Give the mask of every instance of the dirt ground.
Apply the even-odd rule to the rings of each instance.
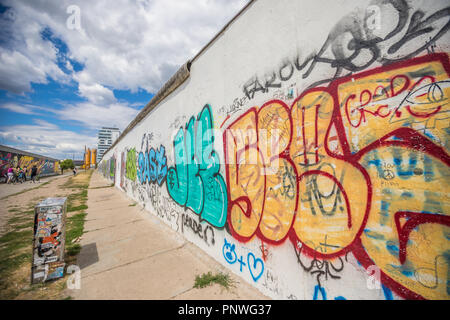
[[[48,197],[68,197],[68,203],[68,218],[85,210],[84,204],[86,200],[80,193],[83,189],[82,184],[87,188],[90,177],[90,172],[79,172],[76,177],[68,175],[44,181],[27,189],[21,191],[1,199],[0,218],[0,260],[0,273],[2,277],[0,281],[0,299],[64,299],[62,291],[65,286],[66,279],[60,279],[42,284],[30,285],[31,267],[31,258],[33,234],[34,208],[37,203]],[[66,243],[66,249],[71,244]],[[1,187],[9,187],[7,184]],[[76,259],[75,256],[68,259]]]
[[[0,185],[0,189],[9,189],[13,188],[17,189],[14,194],[5,196],[3,195],[8,191],[0,192],[2,195],[0,202],[0,236],[4,234],[8,229],[6,224],[9,219],[14,216],[14,212],[20,209],[25,209],[35,205],[42,199],[49,197],[65,197],[73,192],[69,189],[63,189],[62,187],[72,175],[64,175],[64,176],[48,178],[49,179],[42,179],[40,183],[33,184],[28,182],[24,184],[12,185],[8,185],[4,184]],[[18,192],[21,194],[13,195]]]
[[[29,180],[25,182],[12,184],[0,183],[0,202],[4,198],[17,193],[22,192],[26,190],[34,188],[38,188],[40,185],[56,179],[64,178],[68,176],[72,176],[74,174],[70,171],[66,171],[63,175],[56,175],[52,176],[42,177],[34,183]]]

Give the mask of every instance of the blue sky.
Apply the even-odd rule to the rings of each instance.
[[[123,130],[159,89],[181,65],[191,58],[246,4],[248,0],[193,0],[188,2],[181,0],[116,0],[114,7],[107,0],[85,1],[59,1],[43,0],[25,1],[1,0],[0,12],[0,144],[58,158],[83,158],[84,146],[96,148],[96,132],[102,126],[116,126]]]

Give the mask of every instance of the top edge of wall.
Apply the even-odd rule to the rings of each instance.
[[[256,2],[258,0],[250,0],[230,21],[206,44],[191,60],[191,64],[209,48],[223,33],[227,30],[229,26],[249,8],[249,6]]]
[[[190,73],[189,71],[190,67],[190,61],[188,61],[170,78],[150,101],[138,114],[130,123],[126,128],[119,136],[111,146],[104,153],[100,161],[103,159],[103,156],[116,146],[123,137],[129,132],[155,108],[162,101],[171,93],[176,89],[189,77]]]
[[[167,81],[150,101],[130,123],[111,146],[104,153],[99,162],[102,161],[103,157],[111,150],[142,120],[161,102],[181,85],[190,75],[190,70],[192,63],[198,59],[229,27],[238,17],[242,15],[245,10],[257,0],[251,0],[215,35],[193,58],[192,58],[179,68],[179,70]]]
[[[31,156],[36,158],[47,159],[45,160],[59,161],[59,159],[57,159],[50,157],[37,154],[14,148],[8,146],[2,145],[0,145],[0,151],[20,154],[24,156]]]

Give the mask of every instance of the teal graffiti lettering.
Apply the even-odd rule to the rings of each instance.
[[[227,210],[227,191],[224,179],[219,172],[220,168],[220,164],[218,156],[213,146],[214,141],[213,128],[213,121],[210,106],[206,105],[196,119],[193,116],[186,125],[185,129],[181,128],[177,133],[173,141],[175,166],[168,169],[167,178],[167,184],[168,192],[175,202],[190,209],[212,225],[221,228],[225,225]]]

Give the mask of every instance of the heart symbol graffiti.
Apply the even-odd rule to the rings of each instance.
[[[264,269],[264,265],[263,261],[259,258],[256,258],[253,253],[248,253],[247,262],[248,267],[252,277],[255,282],[262,276]],[[258,269],[260,269],[259,273],[258,274]],[[256,266],[260,265],[260,268]]]

